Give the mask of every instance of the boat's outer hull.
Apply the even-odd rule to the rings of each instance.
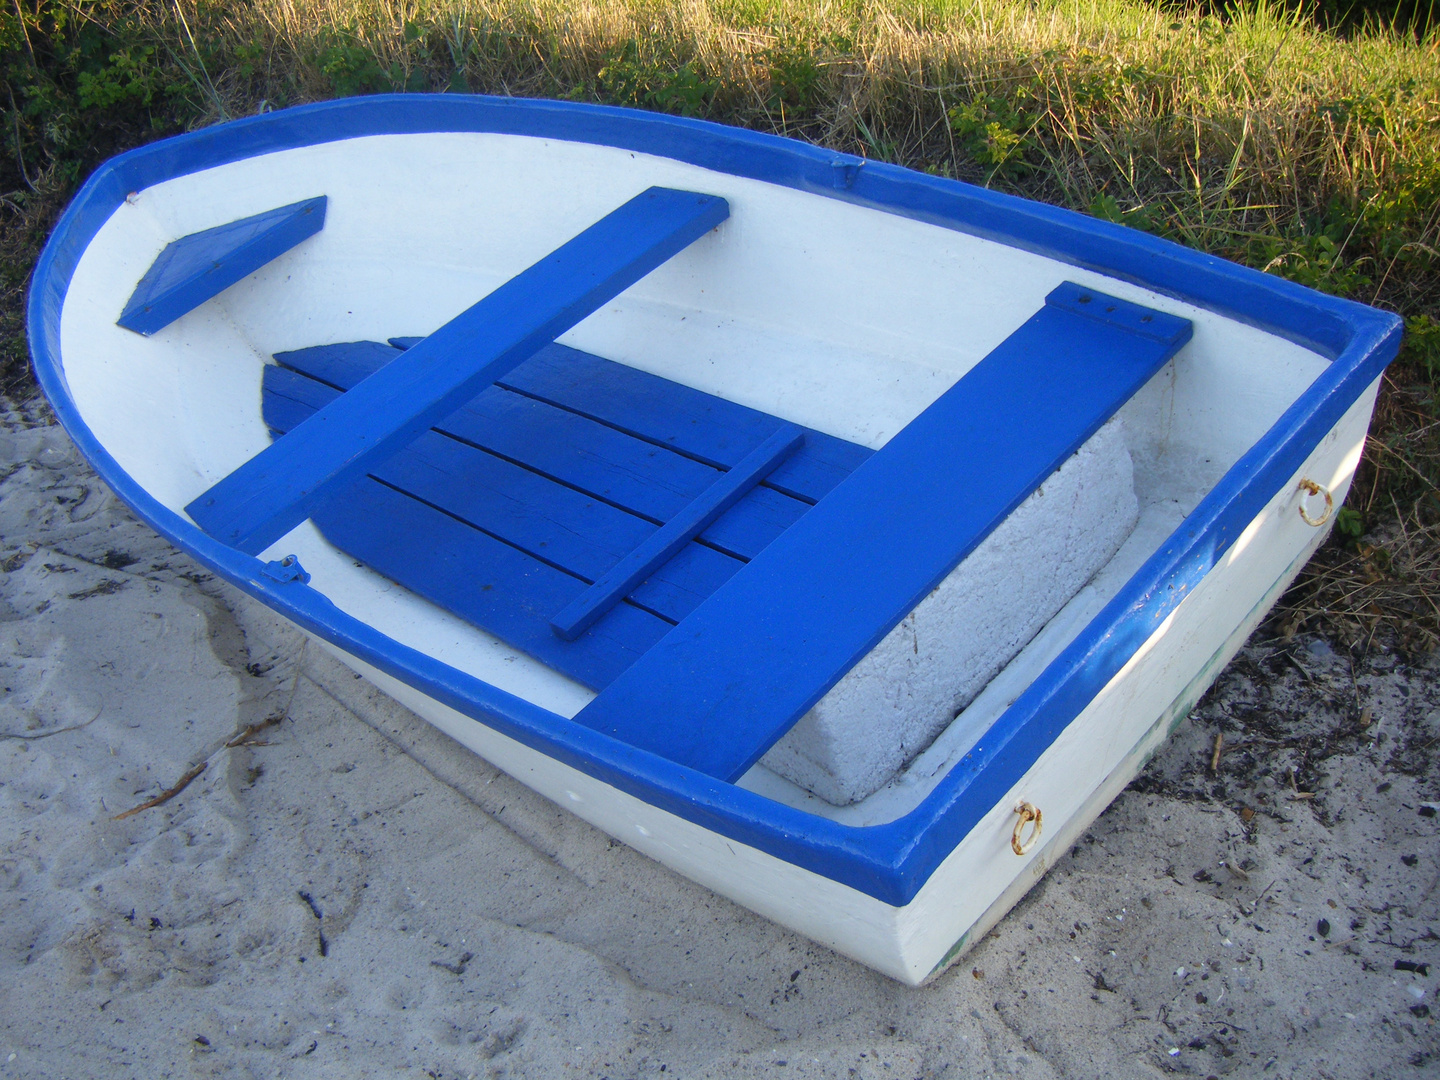
[[[1129,782],[1204,692],[1327,535],[1328,529],[1312,527],[1299,514],[1302,478],[1326,486],[1340,503],[1359,461],[1379,382],[1356,402],[1193,592],[1160,623],[1134,657],[950,854],[908,905],[894,906],[662,810],[487,727],[320,639],[338,658],[444,732],[531,788],[613,836],[715,892],[909,985],[921,984],[964,954],[1031,888]],[[1015,803],[1023,798],[1044,813],[1044,841],[1020,858],[1010,849]]]
[[[1323,537],[1298,516],[1298,480],[1307,476],[1342,497],[1359,454],[1379,374],[1398,348],[1398,319],[1080,215],[758,134],[673,118],[569,104],[438,95],[382,97],[333,102],[240,121],[136,150],[103,166],[67,210],[36,268],[29,304],[30,342],[37,375],[59,418],[103,479],[146,521],[213,571],[376,673],[375,680],[434,723],[541,792],[692,878],[904,981],[917,982],[1002,913],[1121,787]],[[1215,484],[1175,531],[956,765],[948,768],[916,808],[889,824],[854,826],[822,818],[641,752],[398,640],[306,584],[270,576],[263,564],[206,535],[127,471],[95,430],[68,383],[61,325],[77,266],[116,210],[153,185],[276,151],[378,135],[458,131],[574,141],[660,157],[975,236],[1142,287],[1298,344],[1330,362]],[[1046,845],[1023,859],[1009,853],[1014,801],[1022,796],[1045,811]],[[1241,353],[1244,363],[1266,364],[1262,349]]]

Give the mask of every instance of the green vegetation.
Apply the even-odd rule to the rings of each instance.
[[[1399,31],[1351,16],[1342,37],[1282,2],[1178,9],[1125,0],[426,0],[17,0],[0,18],[0,56],[6,83],[0,189],[0,388],[23,392],[25,356],[19,306],[31,262],[64,199],[103,157],[152,138],[262,110],[338,95],[421,90],[545,96],[623,104],[759,128],[1069,206],[1407,316],[1406,354],[1387,380],[1372,452],[1339,534],[1354,547],[1385,521],[1413,520],[1423,529],[1440,520],[1440,31],[1418,32],[1435,5],[1405,1]],[[1327,1],[1312,9],[1332,18],[1385,7]]]

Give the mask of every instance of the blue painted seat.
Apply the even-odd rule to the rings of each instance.
[[[328,199],[323,195],[182,237],[166,246],[140,280],[117,321],[120,326],[148,337],[323,229]]]
[[[1053,290],[1043,307],[901,432],[717,590],[577,715],[576,720],[622,741],[723,780],[738,779],[995,528],[1190,339],[1191,322],[1067,283]]]
[[[249,554],[258,554],[307,518],[349,480],[360,477],[614,297],[727,218],[729,205],[719,197],[653,186],[499,287],[404,353],[402,361],[388,365],[228,475],[185,507],[193,520],[213,536]]]

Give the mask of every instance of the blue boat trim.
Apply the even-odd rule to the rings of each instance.
[[[1191,322],[1066,282],[1052,291],[1040,309],[817,505],[730,579],[575,717],[577,722],[721,780],[737,780],[1002,522],[1158,371],[1191,336]]]
[[[297,557],[292,554],[277,560],[273,560],[264,564],[262,571],[265,575],[283,583],[298,582],[302,584],[309,584],[311,576],[298,561]]]
[[[721,172],[790,187],[976,235],[1109,275],[1281,335],[1334,360],[1350,340],[1351,325],[1335,306],[1346,301],[1316,304],[1310,289],[1144,233],[1067,210],[866,159],[845,188],[835,188],[834,152],[783,138],[707,122],[619,108],[554,101],[441,94],[393,94],[341,99],[247,118],[173,138],[121,155],[102,166],[91,179],[126,191],[105,193],[106,201],[176,176],[266,153],[370,135],[476,131],[593,143],[671,158]]]
[[[249,554],[257,555],[307,518],[338,489],[396,451],[728,217],[728,203],[717,196],[653,187],[632,199],[492,292],[298,427],[229,474],[185,508],[204,530]]]
[[[323,195],[192,234],[169,243],[142,277],[117,321],[121,326],[148,337],[322,230],[328,201]]]
[[[391,95],[335,101],[251,118],[159,142],[116,157],[96,171],[63,214],[36,267],[28,303],[28,334],[37,377],[59,419],[99,475],[145,522],[236,586],[362,661],[541,753],[688,821],[892,905],[908,904],[940,864],[1199,582],[1396,355],[1403,325],[1398,318],[1084,215],[873,162],[858,170],[848,189],[836,189],[834,153],[779,138],[680,118],[568,103],[440,95]],[[968,754],[909,815],[879,826],[851,827],[810,815],[620,743],[411,649],[341,611],[312,587],[267,578],[260,562],[222,544],[155,499],[121,468],[88,427],[67,387],[60,348],[60,316],[73,273],[88,244],[129,193],[173,177],[264,153],[359,136],[434,131],[489,131],[602,144],[653,154],[806,191],[985,237],[1118,278],[1235,318],[1313,349],[1334,362],[1226,474],[1162,547],[993,726],[983,745]]]

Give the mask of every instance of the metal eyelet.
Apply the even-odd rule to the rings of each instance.
[[[1334,502],[1330,491],[1324,487],[1307,478],[1300,481],[1298,488],[1309,496],[1323,496],[1325,504],[1324,513],[1318,518],[1313,518],[1306,509],[1306,500],[1303,496],[1298,506],[1299,514],[1305,522],[1313,527],[1320,527],[1328,521],[1334,511]]]
[[[1022,801],[1015,806],[1015,812],[1019,817],[1014,826],[1011,839],[1011,846],[1016,855],[1023,856],[1033,848],[1041,835],[1042,827],[1042,812],[1028,801]],[[1022,833],[1027,824],[1033,825],[1028,837],[1022,841]]]

